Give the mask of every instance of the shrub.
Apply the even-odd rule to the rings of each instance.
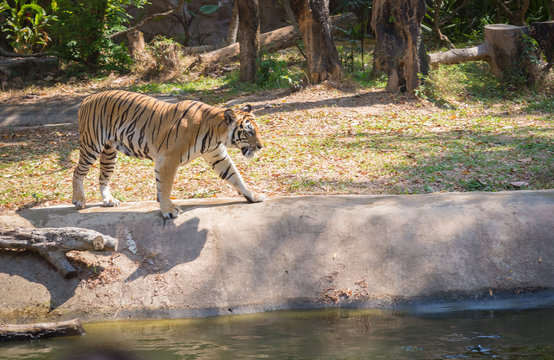
[[[291,74],[286,61],[277,59],[269,54],[262,54],[258,60],[259,68],[258,66],[257,83],[261,88],[273,88],[292,87],[300,81],[295,76]]]
[[[58,24],[52,29],[57,42],[56,50],[66,59],[81,62],[93,67],[99,67],[104,69],[121,71],[127,69],[131,61],[125,45],[116,43],[108,36],[127,27],[131,18],[126,9],[131,6],[141,7],[147,4],[146,0],[58,0],[54,12],[57,16]]]
[[[6,0],[0,1],[0,12],[5,18],[5,23],[0,27],[2,31],[7,33],[6,37],[11,45],[17,53],[23,54],[37,52],[41,51],[48,46],[51,39],[46,30],[49,24],[56,20],[54,16],[47,14],[47,11],[34,0],[14,0],[10,3]]]

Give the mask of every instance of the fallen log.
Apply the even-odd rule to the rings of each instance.
[[[293,46],[301,37],[299,33],[295,30],[294,26],[289,26],[265,33],[260,35],[260,46],[263,51],[274,51]],[[197,59],[191,66],[198,65],[202,65],[209,66],[218,63],[226,63],[238,60],[240,52],[240,46],[238,42],[223,48],[199,55]],[[356,20],[356,16],[350,13],[345,15],[332,16],[331,19],[334,32],[345,27]]]
[[[0,47],[0,56],[7,57],[16,57],[20,58],[25,57],[37,57],[48,56],[51,54],[47,53],[39,53],[25,54],[21,54],[12,52],[5,50],[1,45]]]
[[[444,52],[429,54],[429,59],[430,65],[435,67],[439,64],[456,64],[461,62],[474,61],[485,61],[489,63],[491,70],[496,77],[500,79],[506,79],[518,73],[527,77],[529,82],[534,82],[539,73],[539,66],[533,61],[529,61],[529,56],[533,52],[526,48],[525,40],[525,36],[529,35],[529,28],[524,26],[517,26],[501,24],[492,24],[484,27],[484,43],[475,47],[460,49],[454,49]]]
[[[24,324],[0,324],[0,341],[19,340],[26,340],[50,337],[84,335],[85,332],[79,319],[72,319],[74,320],[46,323]]]
[[[32,229],[28,228],[8,229],[0,229],[0,249],[16,249],[29,250],[37,253],[51,263],[64,277],[68,278],[76,275],[77,271],[69,262],[65,255],[69,251],[73,250],[84,251],[115,251],[118,242],[117,239],[111,237],[92,230],[73,227],[66,227],[62,228],[42,228]]]

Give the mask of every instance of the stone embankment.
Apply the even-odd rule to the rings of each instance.
[[[554,271],[554,190],[490,193],[455,193],[402,196],[313,196],[273,198],[256,205],[233,199],[178,201],[183,212],[175,221],[163,221],[156,202],[128,203],[116,208],[90,207],[79,212],[70,206],[31,209],[0,217],[0,225],[7,227],[57,227],[72,226],[92,229],[117,238],[119,242],[117,253],[76,252],[67,254],[78,271],[78,277],[65,279],[45,260],[29,252],[0,251],[0,323],[78,317],[86,321],[132,318],[189,317],[232,314],[280,309],[333,306],[350,307],[414,308],[427,304],[457,304],[463,307],[471,302],[510,298],[521,306],[529,306],[534,294],[541,294],[540,301],[554,303]]]

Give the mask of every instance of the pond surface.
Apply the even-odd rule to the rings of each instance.
[[[86,336],[81,337],[48,339],[7,343],[0,343],[0,359],[48,359],[63,360],[68,359],[107,360],[107,357],[84,357],[91,349],[108,348],[125,351],[129,359],[163,360],[184,359],[554,359],[554,307],[541,309],[514,311],[470,311],[420,315],[378,310],[343,310],[281,311],[260,314],[186,320],[127,321],[85,324]]]

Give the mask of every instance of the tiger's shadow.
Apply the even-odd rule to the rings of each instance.
[[[207,241],[208,230],[200,227],[200,217],[183,215],[195,209],[221,207],[243,202],[231,200],[227,202],[186,205],[179,205],[184,220],[164,220],[160,215],[159,210],[147,211],[118,211],[116,207],[102,211],[75,211],[74,206],[66,206],[23,210],[17,213],[36,227],[63,227],[72,226],[91,229],[118,239],[119,244],[116,252],[93,252],[83,255],[98,257],[102,263],[92,271],[87,267],[85,262],[80,263],[71,262],[79,271],[78,277],[66,279],[60,274],[44,259],[31,253],[0,253],[0,262],[7,266],[0,266],[0,276],[4,273],[10,276],[18,276],[28,281],[25,286],[36,286],[32,283],[41,284],[50,294],[50,311],[72,298],[77,288],[111,276],[116,281],[128,282],[154,274],[166,273],[176,266],[192,262],[199,257]],[[121,265],[125,267],[120,275],[109,272]],[[92,204],[90,208],[98,207]]]

